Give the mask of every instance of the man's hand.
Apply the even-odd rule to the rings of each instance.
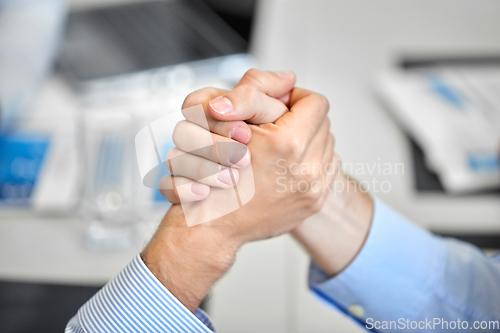
[[[175,204],[168,213],[154,237],[142,254],[143,260],[164,285],[190,310],[194,311],[210,287],[230,266],[238,249],[246,242],[275,236],[292,230],[303,220],[319,211],[328,193],[323,185],[331,182],[335,176],[335,170],[325,173],[325,166],[336,167],[336,157],[333,150],[334,140],[329,130],[328,103],[323,96],[303,89],[296,88],[292,90],[294,79],[280,76],[269,72],[250,71],[231,92],[223,92],[212,89],[198,91],[188,96],[183,108],[199,104],[204,105],[206,112],[215,117],[230,121],[245,120],[260,122],[273,121],[273,117],[281,117],[273,123],[255,125],[235,124],[239,126],[250,126],[251,138],[247,145],[250,152],[255,182],[255,196],[243,207],[221,218],[190,228],[186,226],[181,208]],[[310,166],[309,172],[283,174],[282,169],[295,165]],[[196,137],[195,127],[185,127],[184,138]],[[215,125],[213,132],[223,135],[228,131],[227,127]],[[296,184],[283,187],[277,182],[280,177],[286,177],[286,184]],[[176,143],[181,151],[186,141],[179,138]],[[198,156],[214,163],[209,156]],[[196,178],[184,173],[184,179]],[[168,193],[174,201],[176,192]],[[302,190],[297,190],[298,183],[302,184]]]
[[[176,146],[168,152],[167,161],[175,161],[175,175],[174,179],[168,176],[162,178],[159,188],[161,193],[173,204],[184,203],[203,200],[209,195],[211,187],[227,189],[233,186],[232,178],[229,169],[220,167],[231,167],[231,172],[236,184],[239,180],[239,169],[244,168],[250,163],[250,154],[245,147],[235,154],[230,151],[238,143],[246,144],[250,142],[252,135],[252,130],[245,121],[253,124],[270,123],[275,121],[288,110],[290,95],[295,83],[295,75],[290,72],[265,72],[257,70],[249,70],[231,91],[214,88],[207,88],[196,91],[187,96],[182,107],[186,121],[182,121],[177,125],[173,136],[173,140]],[[197,105],[202,105],[206,115],[201,120],[197,114],[191,114],[185,110]],[[217,153],[211,149],[201,150],[196,148],[212,146],[212,142],[219,144]],[[208,125],[212,137],[204,135],[202,128]],[[167,168],[171,169],[171,163],[167,163]],[[219,143],[231,143],[223,146]],[[198,151],[198,154],[186,152]],[[190,183],[192,186],[182,186]]]
[[[309,253],[314,261],[328,274],[332,276],[338,274],[352,262],[363,246],[369,232],[373,215],[374,204],[369,195],[363,191],[357,183],[341,173],[335,176],[333,187],[334,191],[329,194],[320,212],[312,216],[292,230],[292,235],[300,242]],[[232,122],[236,121],[256,118],[261,122],[273,122],[280,113],[278,107],[276,112],[270,111],[255,114],[250,107],[243,110],[236,108],[230,111],[223,108],[216,110],[210,102],[208,110],[213,119]],[[289,93],[284,98],[275,94],[276,98],[281,101],[289,101]],[[241,99],[229,94],[225,96],[244,104]]]
[[[281,117],[274,122],[249,126],[252,133],[252,139],[247,145],[252,158],[256,194],[250,202],[238,210],[233,219],[239,219],[244,216],[242,223],[237,224],[233,222],[228,230],[242,243],[290,231],[296,223],[320,209],[327,192],[324,184],[329,184],[335,175],[336,159],[333,148],[334,143],[333,136],[329,131],[328,104],[323,96],[297,87],[290,93],[290,87],[282,83],[289,81],[273,73],[254,70],[247,73],[231,92],[210,89],[197,91],[186,98],[184,107],[188,108],[201,102],[207,107],[206,112],[213,116],[226,118],[229,114],[234,118],[273,121],[275,117]],[[182,158],[186,160],[179,169],[183,177],[189,179],[199,179],[200,168],[208,168],[210,164],[232,166],[234,174],[238,175],[238,169],[250,163],[250,155],[245,148],[246,155],[238,158],[235,165],[225,157],[232,154],[221,153],[221,148],[216,155],[213,150],[198,150],[191,154],[185,153],[196,147],[208,146],[212,139],[218,143],[227,142],[231,139],[215,134],[205,136],[206,130],[199,126],[186,115],[187,121],[179,123],[174,132],[173,140],[176,145],[174,149],[176,159]],[[259,211],[264,209],[266,219],[275,223],[263,223],[262,219],[257,220],[252,228],[244,212],[248,211],[251,216],[252,209]],[[289,112],[284,103],[268,95],[279,96],[288,92],[290,108]],[[174,190],[166,194],[172,202],[180,202]],[[300,166],[301,172],[294,172],[288,166]],[[222,99],[227,99],[229,107],[220,105]],[[216,220],[208,224],[220,226],[220,221]],[[190,160],[196,167],[188,167]],[[278,221],[287,221],[279,225]],[[214,97],[222,92],[222,96]],[[208,183],[205,177],[203,182]]]

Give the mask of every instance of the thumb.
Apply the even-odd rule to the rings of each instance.
[[[230,91],[210,101],[208,105],[208,111],[213,118],[224,121],[244,120],[254,124],[270,123],[275,121],[288,110],[286,103],[289,95],[295,84],[295,74],[291,72],[271,72],[252,69],[247,71],[237,85]]]

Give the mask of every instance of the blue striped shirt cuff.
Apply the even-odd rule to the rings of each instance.
[[[214,333],[213,326],[209,318],[200,308],[193,314],[166,289],[149,270],[138,254],[127,267],[108,283],[86,303],[82,306],[75,317],[70,320],[65,332],[85,333],[98,332],[194,332],[201,332]]]

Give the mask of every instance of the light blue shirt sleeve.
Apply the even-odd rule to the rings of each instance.
[[[211,319],[199,308],[193,314],[168,291],[150,271],[138,255],[132,262],[79,309],[78,313],[69,321],[65,329],[65,333],[124,332],[137,333],[168,332],[211,333],[215,332]]]
[[[460,325],[461,331],[500,332],[500,264],[499,257],[489,258],[479,249],[469,244],[455,240],[438,237],[416,226],[380,202],[376,202],[372,227],[364,246],[357,257],[343,272],[332,278],[327,276],[319,267],[312,263],[309,273],[309,286],[318,297],[336,309],[346,314],[365,328],[379,332],[420,331],[454,331],[453,326]]]

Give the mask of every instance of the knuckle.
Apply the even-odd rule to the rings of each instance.
[[[218,120],[214,121],[212,128],[212,132],[218,134],[222,135],[226,135],[229,136],[228,133],[225,133],[224,134],[225,122],[217,121]]]
[[[175,127],[172,135],[172,139],[173,143],[177,146],[182,146],[183,142],[184,142],[186,130],[186,125],[187,127],[188,123],[186,120],[181,120],[183,121],[178,122]]]
[[[166,168],[171,172],[173,172],[173,170],[171,170],[171,162],[170,160],[176,156],[174,151],[175,147],[173,148],[171,148],[167,153],[165,163]]]
[[[300,156],[304,153],[305,149],[305,144],[300,139],[296,137],[292,137],[291,139],[287,141],[285,145],[283,145],[286,150],[286,153],[290,155],[295,158]]]
[[[197,102],[200,101],[202,92],[203,91],[200,90],[192,92],[186,96],[182,105],[182,109],[185,109],[201,103]]]
[[[258,88],[262,88],[267,85],[266,84],[266,77],[265,72],[257,69],[252,68],[247,71],[244,75],[242,79],[242,83],[243,81],[244,83]]]
[[[318,93],[313,93],[315,98],[316,99],[319,106],[322,110],[324,110],[328,111],[330,107],[328,99],[322,94]]]
[[[173,190],[173,186],[172,177],[169,175],[164,175],[160,180],[159,185],[159,189],[162,190]]]
[[[321,201],[319,200],[315,201],[310,207],[311,211],[312,214],[316,214],[320,212],[322,208],[323,205]]]
[[[324,122],[326,127],[330,128],[331,124],[331,121],[329,117],[326,117]]]
[[[207,87],[207,88],[200,89],[195,91],[188,94],[184,100],[182,107],[182,109],[184,109],[197,105],[202,104],[207,101],[211,99],[211,97],[218,95],[218,90],[215,88],[211,87]]]
[[[247,79],[253,80],[257,80],[258,81],[262,76],[262,74],[263,72],[257,69],[253,68],[252,68],[248,70],[247,70],[244,75],[243,77]]]
[[[232,90],[237,97],[239,99],[243,101],[250,101],[254,100],[257,96],[259,92],[255,87],[250,85],[245,84],[239,86]]]
[[[177,156],[178,155],[179,155],[180,150],[176,147],[172,147],[167,153],[166,160],[171,159]]]
[[[307,194],[306,192],[307,198],[308,200],[313,202],[316,200],[317,194],[315,190],[314,190],[316,178],[310,175],[302,175],[300,181],[301,182],[308,185],[307,190],[308,188]]]
[[[180,200],[178,195],[176,191],[175,192],[172,190],[162,190],[161,193],[165,198],[168,201],[173,204],[177,204],[180,203]]]
[[[275,154],[283,158],[287,159],[290,163],[295,162],[300,163],[301,156],[303,155],[305,149],[305,145],[300,138],[289,135],[285,136],[287,138],[284,142],[282,135],[277,135],[269,137],[269,146],[274,150]]]

